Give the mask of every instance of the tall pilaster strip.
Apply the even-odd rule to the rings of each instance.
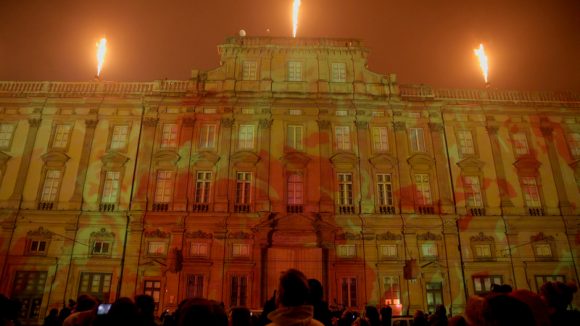
[[[80,208],[80,204],[82,200],[83,193],[82,193],[86,178],[88,167],[90,160],[90,155],[96,127],[98,123],[98,120],[90,119],[92,120],[85,120],[85,134],[78,168],[74,191],[71,200],[74,206]]]
[[[503,208],[510,207],[514,206],[508,196],[508,185],[505,173],[499,140],[498,135],[498,126],[488,124],[486,128],[490,139],[494,165],[500,196],[500,206]]]
[[[256,199],[258,205],[263,207],[256,207],[257,210],[270,210],[269,203],[269,174],[270,168],[269,164],[271,148],[270,150],[271,129],[272,121],[271,119],[262,119],[259,124],[260,130],[260,134],[259,141],[260,141],[258,154],[260,157],[257,168],[257,185],[256,183],[257,195]]]
[[[369,160],[371,153],[370,154],[371,143],[369,137],[369,123],[366,121],[356,121],[358,146],[357,145],[359,161],[358,171],[360,183],[359,187],[360,191],[360,209],[361,213],[374,213],[374,197],[372,171]]]
[[[429,123],[433,145],[437,176],[437,184],[439,188],[439,194],[441,202],[442,213],[454,213],[454,204],[452,198],[451,186],[450,185],[451,179],[448,168],[448,160],[444,137],[443,138],[444,126],[440,123]]]
[[[20,201],[22,196],[25,183],[27,179],[27,176],[32,156],[36,138],[42,120],[39,118],[33,118],[28,120],[29,126],[24,150],[22,156],[16,179],[16,183],[12,194],[9,201],[16,202]]]
[[[134,184],[134,195],[132,199],[132,208],[136,210],[146,210],[147,194],[150,174],[151,160],[155,136],[155,132],[158,121],[158,118],[144,118],[143,122],[141,140],[138,150],[138,161],[136,167],[137,170],[135,179],[133,180]]]
[[[399,181],[400,193],[399,204],[401,213],[414,213],[414,202],[413,198],[414,194],[414,189],[411,177],[411,173],[407,158],[409,157],[408,144],[408,139],[406,131],[406,123],[402,121],[393,122],[393,126],[395,131],[395,136],[396,150],[398,159]]]
[[[214,211],[228,212],[228,199],[229,183],[230,185],[229,175],[230,171],[229,160],[220,160],[216,169],[217,176],[216,177],[216,193]],[[220,157],[229,157],[234,153],[231,153],[232,130],[234,122],[234,119],[230,118],[222,118],[220,122],[220,138],[219,153]]]
[[[557,192],[558,199],[561,212],[563,215],[573,214],[573,210],[571,210],[571,205],[568,199],[566,192],[566,188],[563,179],[558,158],[557,150],[556,150],[553,137],[553,128],[545,125],[541,127],[542,133],[547,144],[548,156],[554,180]]]
[[[332,167],[329,159],[322,159],[320,162],[320,177],[321,211],[333,210],[333,204],[332,181],[334,178],[332,174]],[[331,147],[330,121],[326,120],[318,120],[319,132],[319,138],[320,158],[327,158],[331,157]]]

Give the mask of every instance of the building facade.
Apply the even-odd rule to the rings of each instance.
[[[292,266],[323,282],[327,301],[338,306],[391,305],[396,315],[444,304],[453,314],[463,311],[467,296],[487,292],[494,283],[537,291],[546,280],[578,281],[580,177],[580,93],[523,92],[488,89],[434,89],[425,85],[399,85],[394,74],[382,75],[366,70],[367,51],[358,40],[251,37],[232,37],[219,47],[221,66],[208,72],[193,71],[189,81],[162,80],[151,82],[0,82],[0,292],[23,301],[22,319],[40,320],[50,308],[60,308],[68,300],[86,292],[109,302],[120,296],[151,293],[160,309],[174,309],[183,298],[201,296],[224,302],[226,306],[260,307],[275,291],[280,273]]]

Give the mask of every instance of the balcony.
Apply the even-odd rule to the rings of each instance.
[[[154,203],[152,207],[153,211],[157,211],[161,212],[168,211],[169,207],[169,203]]]
[[[341,215],[346,215],[355,214],[355,207],[350,205],[339,205],[338,213]]]
[[[201,212],[199,213],[208,212],[209,210],[209,204],[205,203],[197,203],[192,205],[192,212]]]
[[[116,204],[114,203],[101,203],[99,206],[99,211],[104,212],[112,212],[116,210]]]
[[[382,205],[380,206],[379,207],[379,213],[381,214],[392,215],[396,214],[395,207],[393,206],[386,206]]]
[[[237,213],[249,213],[250,211],[250,205],[248,204],[235,204],[234,207],[234,212]]]
[[[528,210],[528,214],[531,216],[545,216],[543,208],[539,207],[529,207]]]
[[[52,210],[54,206],[54,202],[39,202],[38,205],[38,210]]]
[[[435,214],[435,210],[433,206],[431,205],[419,205],[421,206],[417,206],[417,210],[416,210],[418,214],[425,215]]]
[[[303,205],[287,205],[287,213],[291,213],[295,214],[299,213],[303,213]]]
[[[474,216],[485,216],[485,208],[479,207],[471,207],[473,208],[468,208],[468,211],[469,215]]]

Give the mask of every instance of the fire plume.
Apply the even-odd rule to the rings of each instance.
[[[301,0],[294,0],[293,5],[293,16],[292,14],[293,22],[293,37],[295,38],[296,36],[298,24],[298,22],[299,8],[301,4]]]
[[[480,44],[479,48],[474,50],[475,55],[478,57],[483,76],[486,83],[488,83],[488,58],[485,52],[483,44]]]
[[[106,38],[102,38],[96,45],[97,49],[97,55],[96,53],[98,65],[97,68],[97,76],[101,76],[100,75],[104,61],[106,52],[107,50],[106,44],[107,42]]]

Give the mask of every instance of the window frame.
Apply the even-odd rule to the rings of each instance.
[[[193,200],[195,204],[209,204],[212,198],[213,182],[213,171],[203,170],[199,170],[195,172],[195,191]],[[200,180],[200,174],[204,176]]]
[[[479,176],[475,175],[462,175],[462,181],[465,198],[465,206],[468,208],[485,208],[483,193]],[[475,187],[475,183],[471,183],[471,181],[476,181],[477,187]],[[472,199],[472,203],[470,202],[470,198]],[[471,180],[468,183],[467,180]],[[476,197],[479,196],[479,199]]]
[[[380,153],[389,152],[389,131],[388,127],[384,126],[375,126],[371,128],[371,132],[372,146],[374,152]]]
[[[532,176],[519,176],[522,193],[523,200],[526,208],[543,208],[543,203],[541,191],[541,187],[539,182],[538,177]],[[537,195],[536,199],[532,198],[533,192],[528,191],[528,189],[533,189],[531,188],[535,188],[535,192]],[[533,183],[528,183],[529,181],[533,181]]]
[[[151,239],[146,242],[147,245],[146,250],[146,256],[149,257],[167,257],[168,255],[169,247],[169,243],[167,240],[159,239]],[[160,252],[159,253],[157,249],[155,252],[152,252],[152,246],[156,245],[158,249],[159,248],[163,248],[164,249]]]
[[[40,188],[38,196],[38,203],[53,203],[55,204],[59,202],[60,191],[62,186],[64,175],[64,168],[53,168],[45,166],[44,170],[43,181]],[[47,185],[47,181],[51,172],[59,172],[58,182],[56,186],[52,185],[50,186],[51,192],[49,198],[45,198],[45,196]]]
[[[289,60],[287,66],[287,81],[292,82],[302,82],[303,80],[303,67],[304,65],[303,61],[291,60]]]
[[[202,123],[199,130],[199,149],[216,149],[217,145],[218,125],[215,123]]]
[[[256,126],[253,124],[240,124],[238,128],[238,140],[237,144],[239,150],[256,150]]]
[[[410,147],[411,153],[427,153],[426,144],[425,133],[424,128],[420,127],[412,127],[408,128],[409,132],[409,138],[408,136]]]
[[[336,150],[341,151],[352,151],[352,141],[351,137],[350,127],[346,125],[338,125],[334,127],[335,146]]]
[[[175,122],[166,122],[162,124],[161,129],[160,143],[159,147],[162,149],[175,149],[178,147],[179,139],[179,125]],[[166,128],[171,128],[171,130],[167,131]]]
[[[530,145],[529,136],[527,132],[523,131],[517,131],[519,132],[509,133],[511,134],[511,138],[514,156],[519,157],[529,155],[531,154],[531,149]],[[521,150],[525,147],[525,153]],[[521,135],[522,138],[518,139]],[[521,145],[525,145],[525,146],[521,146]]]
[[[472,281],[474,292],[474,294],[479,295],[485,294],[490,292],[493,285],[493,284],[502,285],[504,284],[503,279],[503,275],[499,274],[495,275],[472,275]],[[477,290],[476,279],[480,280],[479,285],[481,290]],[[500,280],[500,284],[495,283],[495,282],[498,278]],[[489,285],[484,281],[489,278]]]
[[[299,124],[288,124],[286,128],[286,146],[290,149],[294,151],[304,151],[304,126]]]
[[[10,151],[12,146],[17,127],[17,122],[13,122],[3,121],[1,122],[0,123],[0,150],[5,151]],[[12,130],[8,133],[4,130],[3,129],[7,126],[13,127],[12,128]],[[8,135],[8,137],[4,139],[2,139],[2,135]],[[6,142],[4,146],[1,143]]]
[[[476,145],[475,138],[472,131],[467,129],[460,129],[456,131],[458,151],[461,157],[471,157],[477,155],[477,150]],[[470,136],[468,138],[462,137],[466,135]],[[467,143],[472,143],[469,147]],[[467,147],[468,151],[465,150]]]
[[[339,206],[354,206],[354,178],[353,173],[347,172],[337,172],[337,183],[338,187],[337,188],[338,192],[337,201]]]
[[[50,147],[51,150],[62,151],[66,151],[69,149],[71,137],[74,130],[74,123],[57,122],[53,124],[53,130],[51,134]],[[59,127],[69,127],[66,135],[66,140],[59,139]],[[63,141],[66,143],[62,146],[56,142],[61,142]]]
[[[156,172],[154,195],[153,204],[169,204],[172,202],[175,188],[175,171],[170,169],[158,169]],[[161,173],[168,174],[171,176],[169,178],[161,179],[160,176]],[[159,181],[163,179],[163,183]],[[162,189],[162,193],[158,192]],[[168,195],[166,194],[169,190]]]
[[[109,134],[109,139],[107,148],[112,151],[117,151],[124,152],[126,151],[128,147],[129,137],[131,130],[130,125],[128,124],[113,124],[110,129]],[[113,147],[118,141],[119,143],[119,141],[115,139],[116,135],[115,132],[116,128],[120,128],[118,127],[126,127],[125,139],[122,140],[122,146],[117,147]]]
[[[347,79],[347,66],[346,62],[332,62],[331,65],[330,69],[331,69],[330,73],[331,77],[331,82],[336,83],[346,83]]]
[[[421,206],[429,206],[433,205],[433,193],[430,180],[432,179],[429,173],[414,173],[415,197],[415,201],[416,205]],[[418,183],[418,177],[421,179]]]
[[[244,81],[254,81],[258,80],[258,65],[257,61],[253,60],[246,60],[242,62],[242,74],[241,79]]]

